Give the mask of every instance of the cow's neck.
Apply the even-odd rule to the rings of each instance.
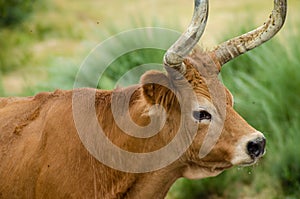
[[[166,168],[155,172],[142,174],[137,174],[135,183],[130,187],[128,187],[127,192],[128,193],[124,193],[124,198],[133,199],[148,198],[163,199],[172,185],[177,179],[181,177],[181,173],[180,169],[172,169]]]
[[[177,162],[162,169],[148,173],[132,174],[124,174],[129,181],[124,185],[121,179],[119,180],[120,186],[117,187],[122,187],[122,191],[120,193],[120,188],[117,192],[113,191],[111,192],[116,194],[112,197],[119,198],[137,199],[144,198],[148,198],[163,199],[166,195],[171,186],[178,178],[182,177],[182,165]],[[172,122],[168,121],[169,123],[162,131],[157,133],[157,135],[151,137],[143,140],[129,136],[124,132],[118,130],[116,131],[111,131],[112,126],[115,130],[117,125],[115,122],[111,123],[115,119],[106,116],[99,119],[104,125],[110,121],[111,125],[109,126],[104,126],[104,130],[107,128],[108,135],[110,140],[120,147],[126,150],[137,153],[145,153],[158,150],[166,145],[173,139],[172,135],[173,131],[172,129],[176,129],[176,124],[174,127]],[[132,113],[131,118],[138,126],[147,126],[148,122],[152,120],[147,115],[148,107],[144,100],[141,100],[140,91],[141,88],[133,88],[126,88],[127,93],[131,89],[136,89],[131,98],[129,110]],[[121,95],[122,95],[122,90],[115,93]],[[122,171],[118,175],[122,180]]]

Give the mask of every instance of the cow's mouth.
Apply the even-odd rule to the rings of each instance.
[[[202,168],[210,172],[219,172],[223,171],[232,167],[232,165],[224,166],[202,166],[201,164],[200,168]]]
[[[237,166],[248,167],[246,166],[251,166],[255,165],[262,156],[261,156],[257,158],[252,157],[250,161],[243,162],[237,165]]]
[[[206,163],[200,164],[197,165],[208,170],[213,171],[211,172],[216,171],[221,171],[231,168],[233,165],[231,163],[225,162],[210,162]]]
[[[233,165],[229,163],[214,162],[204,163],[200,163],[190,162],[184,174],[184,177],[191,179],[199,179],[203,178],[216,176],[218,175],[225,170],[231,168]]]
[[[252,161],[250,162],[242,163],[237,165],[237,166],[246,167],[251,166],[255,164],[256,164],[257,161]]]

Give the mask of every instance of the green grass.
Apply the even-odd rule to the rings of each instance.
[[[30,57],[32,56],[31,52],[28,50],[27,46],[30,39],[31,38],[28,38],[26,33],[19,32],[12,35],[11,36],[11,31],[7,30],[4,30],[0,31],[0,42],[1,46],[0,57],[0,70],[4,73],[15,70],[22,67],[23,65],[29,61],[30,61]],[[19,48],[21,48],[25,51],[20,51]],[[11,48],[15,46],[17,48]]]
[[[153,28],[145,29],[132,30],[129,34],[126,32],[119,34],[103,42],[100,46],[105,45],[104,52],[102,48],[97,47],[90,52],[86,51],[84,56],[81,61],[78,59],[72,59],[65,57],[59,57],[51,56],[47,62],[47,66],[41,67],[38,69],[46,74],[47,80],[39,80],[36,86],[26,86],[23,93],[20,95],[33,95],[41,91],[51,91],[57,89],[72,89],[81,64],[88,65],[87,69],[80,73],[80,80],[85,86],[94,87],[94,82],[90,82],[92,77],[96,74],[98,76],[102,70],[103,74],[99,80],[97,87],[101,89],[112,89],[118,86],[126,86],[138,83],[140,77],[146,70],[153,69],[157,69],[161,70],[164,68],[161,65],[165,51],[180,35],[178,32],[169,30],[164,30]],[[109,29],[111,35],[118,33],[116,26],[111,25]],[[153,20],[151,27],[159,27],[160,25],[157,21]],[[168,37],[168,40],[162,41],[161,40],[161,33]],[[99,33],[100,37],[108,33],[105,31]],[[108,64],[107,61],[111,56],[113,58]],[[122,77],[126,78],[121,81],[117,82]],[[156,48],[153,46],[160,46],[160,48]],[[145,22],[137,22],[141,24]],[[102,57],[104,53],[106,57]],[[126,73],[131,70],[133,70],[129,73]]]
[[[28,16],[32,10],[34,0],[22,0],[24,1],[12,0],[10,1],[0,0],[0,27],[5,26],[12,26],[19,23],[27,17],[29,17]]]
[[[2,75],[0,71],[0,96],[4,96],[5,94],[2,81]]]

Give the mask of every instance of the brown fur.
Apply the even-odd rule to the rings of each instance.
[[[198,132],[190,148],[176,161],[170,165],[160,170],[141,174],[126,173],[109,168],[95,159],[84,147],[79,138],[74,124],[72,112],[72,91],[57,91],[53,93],[40,93],[34,97],[22,98],[0,98],[0,198],[99,198],[103,199],[114,198],[163,198],[174,181],[183,175],[188,168],[198,167],[208,174],[214,168],[224,169],[232,166],[230,160],[233,155],[233,147],[239,138],[255,131],[233,110],[231,94],[227,90],[227,115],[224,129],[218,142],[209,155],[202,159],[197,156],[208,127],[204,124],[199,124]],[[141,84],[130,88],[118,89],[114,91],[96,91],[96,109],[99,122],[107,136],[114,144],[126,150],[140,153],[158,150],[170,142],[176,134],[180,121],[180,105],[177,97],[189,100],[189,96],[184,96],[182,79],[174,80],[170,71],[167,75],[161,72],[149,71],[141,79]],[[133,121],[142,126],[146,126],[150,121],[149,110],[152,105],[161,104],[167,111],[166,123],[160,132],[153,137],[141,139],[130,136],[121,131],[115,123],[110,108],[112,93],[126,93],[129,89],[136,89],[130,100],[130,113]],[[198,53],[185,61],[187,68],[185,78],[191,86],[200,101],[204,98],[211,102],[211,97],[206,84],[208,80],[197,71],[197,64],[208,64],[203,62],[205,56]],[[92,89],[83,89],[78,92],[92,92]]]

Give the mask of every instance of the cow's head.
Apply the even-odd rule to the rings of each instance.
[[[143,95],[150,107],[158,104],[163,106],[168,111],[166,122],[173,123],[172,129],[167,129],[168,132],[175,131],[186,135],[178,145],[184,145],[184,143],[193,140],[187,151],[182,155],[179,161],[186,165],[183,175],[189,178],[199,178],[216,175],[225,169],[235,165],[251,165],[264,155],[266,142],[264,135],[249,125],[233,108],[233,98],[231,94],[218,79],[218,75],[221,69],[222,65],[234,58],[258,46],[273,37],[283,25],[286,14],[286,0],[274,0],[275,6],[273,11],[268,21],[262,26],[250,32],[238,37],[232,39],[218,46],[214,50],[207,52],[203,52],[195,47],[203,32],[207,21],[208,5],[208,0],[195,0],[195,10],[192,22],[188,29],[175,43],[166,53],[164,57],[164,62],[167,74],[152,71],[148,72],[142,77],[141,82],[143,85]]]

